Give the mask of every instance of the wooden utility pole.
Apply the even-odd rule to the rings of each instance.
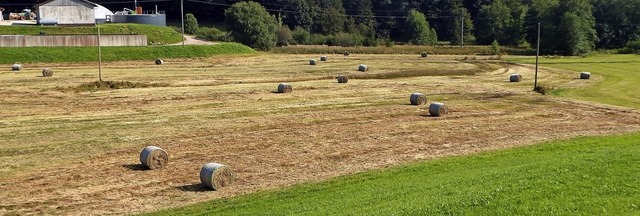
[[[181,0],[181,15],[182,31],[182,46],[186,45],[185,44],[184,29],[185,29],[184,26],[184,10],[183,1],[185,0]]]
[[[99,23],[97,23],[97,28],[98,38],[97,36],[98,44],[98,49],[99,69],[99,81],[102,82],[102,78],[101,63],[101,48],[100,37],[101,39],[100,28]]]
[[[538,85],[538,72],[540,48],[540,33],[541,25],[542,24],[538,23],[537,41],[537,48],[536,61],[535,74],[534,91],[537,89]]]
[[[461,48],[464,48],[464,13],[462,13],[461,18],[461,39],[460,43]]]

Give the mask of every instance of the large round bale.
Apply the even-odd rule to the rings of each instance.
[[[155,60],[155,64],[157,65],[161,65],[165,62],[163,60],[158,58],[158,59]]]
[[[369,67],[368,66],[364,64],[360,64],[358,68],[358,71],[365,72],[369,70]]]
[[[412,93],[410,97],[410,101],[412,105],[422,105],[426,103],[427,101],[427,96],[421,93]]]
[[[150,169],[161,169],[165,167],[168,163],[169,157],[167,153],[167,152],[160,148],[155,146],[146,146],[142,151],[140,155],[140,161],[142,164]]]
[[[22,70],[22,65],[19,63],[14,63],[12,66],[12,70],[14,71],[18,71]]]
[[[350,52],[349,51],[345,51],[343,54],[345,55],[343,56],[349,56],[350,54]]]
[[[314,59],[310,59],[309,61],[310,65],[316,65],[317,63],[318,62]]]
[[[48,68],[44,68],[42,72],[43,77],[49,77],[53,76],[53,72],[52,69]]]
[[[326,56],[321,56],[320,59],[320,61],[327,61],[328,59],[328,57]]]
[[[437,117],[445,115],[449,113],[448,107],[445,104],[436,102],[434,103],[432,103],[429,108],[429,112],[431,116],[435,116]]]
[[[202,168],[200,172],[200,179],[202,184],[211,189],[218,190],[224,187],[232,184],[235,180],[235,175],[232,170],[228,167],[224,165],[216,163],[206,163]]]
[[[512,74],[510,77],[510,82],[520,82],[522,80],[522,76],[519,74]]]
[[[280,83],[278,87],[278,92],[281,93],[288,93],[292,92],[292,86],[290,84],[286,83]]]
[[[348,77],[344,75],[338,75],[336,78],[339,84],[340,83],[347,83],[348,81]]]
[[[428,53],[426,52],[422,52],[421,55],[422,58],[427,58],[428,57]]]
[[[591,76],[590,72],[581,72],[580,77],[580,79],[590,79],[590,74]]]

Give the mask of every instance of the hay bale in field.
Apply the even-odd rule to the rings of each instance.
[[[448,108],[445,104],[436,102],[435,102],[431,104],[429,108],[429,112],[431,116],[435,116],[437,117],[447,115],[449,112]]]
[[[168,163],[169,157],[167,153],[167,152],[160,148],[155,146],[146,146],[142,151],[140,155],[140,161],[142,164],[150,169],[161,169],[165,167]]]
[[[158,58],[158,59],[155,60],[155,64],[157,65],[161,65],[165,62],[163,60]]]
[[[202,184],[209,188],[214,190],[218,190],[233,183],[235,180],[235,175],[233,171],[228,167],[224,165],[216,163],[207,163],[201,168],[200,175],[200,179]]]
[[[54,74],[53,73],[52,69],[48,68],[44,68],[42,72],[43,77],[50,77]]]
[[[278,87],[278,92],[281,93],[288,93],[292,92],[292,86],[290,84],[286,83],[280,83]]]
[[[350,54],[350,52],[349,51],[345,51],[344,54],[344,56],[349,56]]]
[[[590,79],[590,72],[581,72],[580,77],[580,79]]]
[[[512,74],[510,77],[510,82],[520,82],[522,80],[522,76],[519,74]]]
[[[309,61],[310,65],[316,65],[317,63],[318,62],[314,59],[310,59]]]
[[[14,71],[18,71],[22,70],[22,65],[19,63],[14,63],[12,66],[12,70]]]
[[[422,105],[426,103],[427,101],[427,96],[421,93],[412,93],[410,97],[410,101],[412,105]]]
[[[347,83],[348,81],[348,77],[344,75],[340,75],[336,77],[336,78],[339,84],[340,83]]]
[[[427,58],[428,56],[427,52],[422,52],[421,55],[422,58]]]
[[[326,56],[321,56],[320,59],[320,61],[327,61],[328,59],[328,57]]]
[[[358,68],[358,71],[365,72],[369,70],[368,66],[364,64],[360,64]]]

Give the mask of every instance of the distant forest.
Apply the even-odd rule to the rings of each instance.
[[[361,34],[366,37],[397,41],[406,41],[404,25],[409,11],[414,9],[424,14],[429,24],[436,32],[438,41],[448,41],[454,44],[459,44],[462,34],[461,29],[464,21],[464,32],[465,42],[474,44],[487,45],[495,41],[501,45],[518,46],[530,46],[534,44],[537,34],[537,23],[542,23],[543,51],[572,55],[583,53],[595,49],[610,49],[623,47],[630,42],[638,40],[640,36],[640,0],[256,0],[285,25],[291,29],[304,28],[312,34],[333,35],[344,32]],[[223,23],[225,9],[242,0],[184,0],[184,13],[193,13],[201,23]],[[180,16],[180,0],[141,0],[137,2],[145,10],[153,10],[156,5],[167,13],[170,20],[177,20]],[[12,12],[47,0],[0,0],[0,6]],[[115,11],[134,7],[134,0],[92,0]]]

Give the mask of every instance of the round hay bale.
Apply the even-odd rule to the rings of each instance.
[[[349,51],[345,51],[344,54],[344,56],[349,56],[350,54],[350,52]]]
[[[165,62],[163,60],[158,58],[158,59],[155,60],[155,64],[157,65],[161,65]]]
[[[224,165],[216,163],[206,163],[202,168],[200,172],[200,179],[202,184],[209,188],[214,190],[218,190],[224,187],[232,184],[235,180],[235,175],[233,171],[228,167]]]
[[[155,146],[146,146],[142,151],[140,155],[140,161],[142,164],[150,169],[161,169],[165,167],[168,163],[169,157],[167,153],[167,152],[160,148]]]
[[[340,75],[336,77],[336,78],[339,84],[340,83],[348,83],[348,77],[344,75]]]
[[[369,69],[367,65],[363,64],[360,64],[358,68],[358,71],[365,72],[369,70],[367,69]]]
[[[427,98],[424,94],[420,93],[412,93],[410,97],[410,101],[412,105],[422,105],[426,103],[427,102]]]
[[[512,74],[510,77],[510,82],[520,82],[522,80],[522,76],[519,74]]]
[[[580,79],[590,79],[590,72],[581,72],[580,77]]]
[[[321,56],[320,59],[320,61],[327,61],[328,59],[328,57],[326,56]]]
[[[18,71],[22,70],[22,65],[19,63],[14,63],[12,66],[12,70],[14,71]]]
[[[429,107],[429,112],[431,116],[435,116],[437,117],[441,116],[446,115],[449,113],[448,107],[445,104],[436,102],[434,103],[432,103]]]
[[[317,63],[318,62],[314,59],[312,59],[308,62],[310,62],[310,65],[316,65]]]
[[[427,52],[422,52],[421,55],[422,58],[427,58],[428,56]]]
[[[53,72],[52,69],[48,68],[44,68],[42,72],[43,77],[49,77],[53,76]]]
[[[281,93],[288,93],[292,92],[292,86],[290,84],[284,83],[280,83],[278,87],[278,92]]]

